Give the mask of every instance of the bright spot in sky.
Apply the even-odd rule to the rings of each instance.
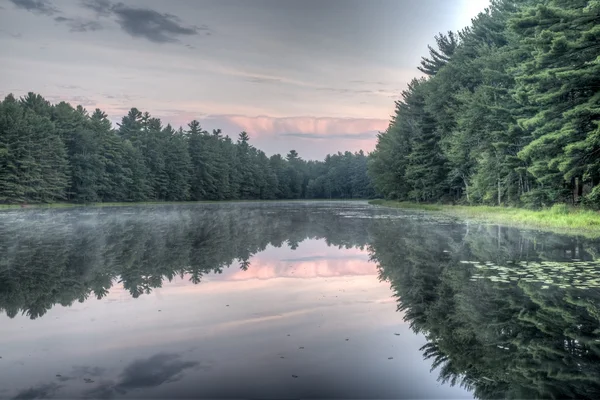
[[[460,3],[461,11],[458,15],[457,25],[458,29],[461,29],[469,25],[470,25],[471,19],[475,17],[480,12],[484,11],[484,9],[490,5],[490,0],[461,0]]]

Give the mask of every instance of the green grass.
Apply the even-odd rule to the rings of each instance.
[[[496,223],[514,226],[535,228],[573,234],[581,234],[587,236],[600,237],[600,212],[571,207],[563,204],[557,204],[550,208],[537,211],[510,207],[476,206],[458,206],[431,204],[422,204],[382,200],[372,200],[369,204],[406,209],[414,209],[441,213],[463,219],[473,220],[486,223]]]

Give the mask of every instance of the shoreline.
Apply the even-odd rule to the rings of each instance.
[[[182,205],[205,204],[236,203],[249,203],[266,202],[270,203],[285,202],[360,202],[358,201],[368,202],[370,199],[292,199],[270,200],[212,200],[190,201],[159,201],[137,202],[109,202],[87,203],[34,203],[23,206],[19,204],[0,204],[0,212],[6,210],[52,209],[61,208],[96,207],[117,207],[136,206],[159,205]]]
[[[511,207],[481,206],[467,206],[432,204],[424,204],[386,200],[369,200],[370,205],[409,210],[415,210],[441,214],[479,223],[491,223],[527,229],[534,229],[564,234],[584,236],[593,238],[600,237],[600,212],[575,208],[564,205],[556,205],[550,208],[537,211]]]
[[[594,238],[600,238],[600,212],[579,209],[562,205],[555,205],[554,207],[541,210],[530,210],[513,207],[449,205],[437,204],[403,202],[390,200],[370,199],[286,199],[284,200],[222,200],[188,201],[113,202],[99,203],[42,203],[28,204],[23,207],[19,204],[0,204],[0,211],[75,208],[102,207],[127,207],[161,205],[187,205],[244,203],[319,202],[367,202],[371,205],[383,207],[426,212],[453,217],[462,220],[485,224],[489,223],[527,229],[533,229],[563,234],[584,236]]]

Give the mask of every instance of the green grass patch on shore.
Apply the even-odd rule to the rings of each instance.
[[[529,227],[566,233],[585,234],[593,236],[600,236],[600,212],[582,209],[561,204],[557,204],[550,208],[539,210],[529,210],[520,208],[508,207],[480,206],[459,206],[432,204],[423,204],[383,200],[371,200],[370,204],[389,207],[437,212],[464,219],[523,227]]]

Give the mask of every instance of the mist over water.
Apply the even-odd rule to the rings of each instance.
[[[362,202],[241,203],[1,211],[0,217],[0,398],[260,398],[476,398],[600,397],[600,268],[596,260],[600,245],[597,241],[501,227],[459,223],[418,213],[374,207]]]

